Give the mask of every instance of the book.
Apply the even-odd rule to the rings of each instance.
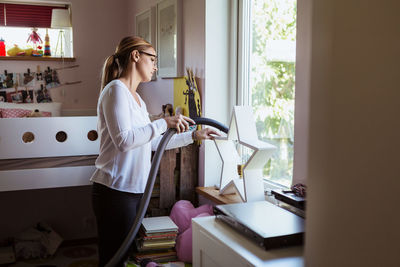
[[[171,232],[178,231],[178,227],[177,226],[172,220],[169,216],[160,216],[158,217],[152,217],[144,218],[142,222],[142,224],[144,231],[146,235],[148,234],[166,232]]]
[[[138,251],[147,251],[152,250],[157,251],[171,249],[175,247],[175,240],[169,240],[163,241],[163,240],[155,242],[153,241],[148,241],[144,242],[141,240],[135,240],[136,242],[136,246]]]
[[[145,236],[141,236],[141,239],[146,240],[175,240],[177,236],[177,234],[175,233],[173,234],[167,234],[159,235]]]

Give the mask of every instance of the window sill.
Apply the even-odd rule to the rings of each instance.
[[[266,179],[264,179],[264,188],[265,192],[271,192],[271,190],[277,189],[288,190],[288,187],[286,187],[282,185],[275,183]]]
[[[6,60],[25,61],[58,61],[63,62],[61,61],[68,62],[73,62],[77,59],[76,58],[64,57],[46,57],[24,56],[13,56],[15,57],[9,56],[0,56],[0,60]]]

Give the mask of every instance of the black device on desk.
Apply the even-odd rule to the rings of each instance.
[[[289,246],[302,245],[304,236],[304,219],[290,212],[272,204],[266,201],[255,201],[257,202],[238,203],[234,204],[220,205],[215,206],[214,210],[217,219],[227,224],[248,237],[266,250],[275,248],[279,248]]]
[[[274,189],[274,190],[271,191],[272,194],[276,199],[286,203],[296,208],[300,209],[304,211],[306,202],[304,197],[297,196],[295,192],[291,190]]]

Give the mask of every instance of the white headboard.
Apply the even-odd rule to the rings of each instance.
[[[6,118],[0,119],[0,159],[30,158],[41,157],[71,156],[84,155],[91,155],[98,154],[99,150],[99,138],[94,141],[89,140],[88,133],[93,130],[97,132],[97,117],[51,117],[29,118]],[[33,132],[34,138],[32,142],[25,143],[22,138],[25,132]],[[65,132],[67,139],[63,142],[57,141],[56,136],[58,132]]]

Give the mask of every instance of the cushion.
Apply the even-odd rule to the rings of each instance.
[[[6,109],[0,108],[1,116],[3,118],[18,118],[25,117],[30,114],[31,114],[32,110],[21,109],[17,108],[11,109]]]
[[[176,240],[176,249],[178,260],[183,262],[190,263],[192,262],[192,226],[190,225],[188,229],[186,229],[183,233],[179,234]],[[197,217],[204,217],[212,215],[206,212],[205,213],[201,213],[196,216]]]
[[[50,112],[52,116],[57,117],[61,116],[61,111],[62,103],[57,102],[45,103],[22,103],[20,104],[16,103],[12,103],[0,102],[0,108],[7,109],[21,109],[30,110],[30,113],[31,112],[36,109],[37,109],[43,113],[44,112]]]
[[[178,227],[178,235],[176,241],[176,247],[177,256],[180,261],[187,262],[192,262],[192,229],[191,222],[192,218],[199,217],[209,216],[213,215],[213,206],[206,204],[201,206],[195,209],[190,201],[185,200],[181,200],[176,202],[171,211],[170,217]]]
[[[191,223],[191,219],[202,213],[207,213],[211,215],[213,215],[213,209],[211,205],[206,204],[201,206],[197,208],[194,208],[194,207],[190,201],[185,200],[181,200],[177,202],[176,202],[171,211],[170,216],[170,217],[178,227],[178,233],[182,233],[183,232],[190,227]]]
[[[14,109],[6,109],[0,108],[0,117],[3,118],[17,118],[26,117],[32,113],[32,110],[28,110],[16,108]],[[44,112],[41,112],[42,117],[51,117],[51,112],[47,112],[43,111]]]

